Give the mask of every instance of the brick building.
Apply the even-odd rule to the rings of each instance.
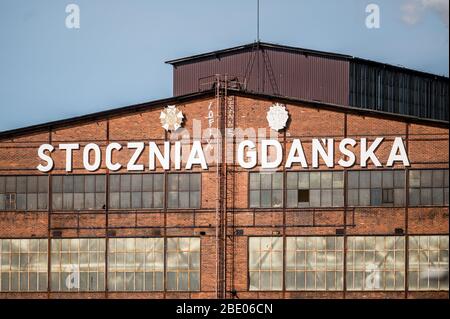
[[[250,83],[252,66],[245,77],[221,76],[209,77],[224,59],[240,53],[239,49],[170,62],[178,69],[183,65],[207,62],[214,66],[207,76],[195,75],[202,88],[185,87],[182,81],[194,81],[175,72],[176,97],[0,133],[0,298],[368,298],[448,298],[448,242],[449,238],[448,181],[449,146],[448,109],[420,116],[408,113],[408,108],[378,109],[357,104],[358,99],[345,98],[347,93],[333,91],[321,100],[306,96],[299,90],[287,97],[274,66],[277,62],[261,56],[262,67],[274,92],[270,92]],[[166,130],[160,114],[173,104],[183,115],[181,129]],[[347,57],[326,56],[322,53],[274,47],[288,54],[339,60],[344,65],[334,77],[345,79]],[[274,129],[265,116],[276,103],[289,112],[286,128]],[[205,153],[214,150],[204,166],[199,155],[191,157],[195,140]],[[238,140],[238,134],[257,132],[254,149]],[[431,83],[433,76],[385,66],[393,72],[411,73]],[[267,159],[263,143],[277,140],[281,149],[280,162],[276,163],[276,145],[267,146]],[[444,88],[438,95],[448,102],[448,78],[438,78]],[[314,77],[326,91],[323,67],[319,67],[323,75]],[[348,90],[353,85],[343,85],[335,90]],[[177,162],[177,142],[179,146],[181,162]],[[257,163],[250,164],[253,154],[257,157]],[[208,129],[218,129],[212,138]]]

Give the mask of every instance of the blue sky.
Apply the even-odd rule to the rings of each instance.
[[[0,131],[16,128],[171,96],[172,92],[172,69],[163,61],[252,42],[256,36],[256,0],[159,0],[0,0],[0,108],[2,112],[0,119]],[[371,0],[261,0],[261,41],[346,54],[448,76],[449,43],[448,38],[448,0]],[[368,29],[365,24],[366,15],[365,8],[368,3],[376,3],[380,9],[380,29]],[[80,29],[68,29],[65,24],[66,14],[65,9],[72,2],[80,7]]]

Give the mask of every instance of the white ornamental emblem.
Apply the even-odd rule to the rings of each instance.
[[[168,131],[175,131],[179,128],[180,128],[184,118],[184,116],[181,111],[177,109],[175,105],[168,105],[162,112],[161,110],[160,120],[163,128]]]
[[[270,127],[271,128],[276,131],[279,131],[285,128],[289,117],[289,115],[284,105],[278,103],[274,103],[276,104],[272,105],[267,113],[267,117],[266,117]]]

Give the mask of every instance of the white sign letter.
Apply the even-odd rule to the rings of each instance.
[[[90,143],[85,146],[83,153],[83,163],[86,170],[91,171],[95,171],[100,168],[101,160],[101,151],[98,145],[93,143]],[[91,165],[89,161],[89,157],[91,149],[92,150],[94,151],[94,164]]]
[[[255,149],[255,144],[250,140],[245,140],[238,144],[238,155],[237,153],[238,161],[239,165],[244,168],[249,169],[254,168],[257,164],[257,157]],[[250,162],[245,162],[244,159],[244,151],[247,146],[249,150],[246,155],[250,158]]]
[[[106,149],[106,166],[109,170],[114,171],[115,171],[119,170],[122,166],[121,164],[117,163],[112,163],[112,151],[115,150],[120,150],[122,149],[122,145],[118,144],[120,143],[113,143],[109,144]]]
[[[144,169],[144,165],[142,164],[136,164],[143,151],[145,146],[143,142],[130,142],[126,145],[128,149],[136,149],[136,150],[130,159],[130,160],[127,165],[127,170],[130,171],[143,171]]]
[[[291,168],[291,167],[294,162],[297,163],[301,163],[302,168],[306,168],[308,167],[303,148],[301,143],[299,139],[294,139],[285,165],[286,168]],[[297,153],[300,155],[296,156],[296,154]]]
[[[45,166],[41,164],[37,165],[37,169],[42,172],[48,172],[53,169],[54,164],[53,159],[49,156],[45,154],[45,151],[53,152],[54,148],[52,145],[48,144],[44,144],[39,147],[38,151],[38,155],[40,159],[46,161],[47,163]]]
[[[375,139],[375,140],[369,148],[368,150],[367,147],[367,139],[365,138],[361,138],[361,153],[360,166],[362,167],[366,167],[367,165],[367,160],[370,158],[374,164],[374,165],[378,167],[382,167],[382,166],[378,159],[375,155],[374,153],[384,139],[384,138],[379,137]]]
[[[330,138],[328,139],[322,139],[323,145],[320,140],[316,139],[312,139],[312,164],[313,168],[318,168],[319,166],[319,162],[318,155],[320,154],[326,165],[326,166],[331,168],[334,167],[334,140]],[[323,146],[325,146],[323,144],[327,145],[327,150],[326,152]]]
[[[392,166],[395,161],[402,161],[404,166],[410,166],[410,164],[405,147],[403,141],[401,137],[396,137],[393,144],[388,160],[386,165],[389,167]]]
[[[339,159],[338,164],[342,167],[347,168],[353,166],[356,160],[356,157],[354,153],[346,148],[346,145],[351,145],[353,148],[356,144],[356,140],[349,138],[345,138],[340,142],[339,146],[339,150],[343,155],[348,157],[348,160],[344,160],[343,158]]]
[[[164,156],[163,156],[155,142],[150,142],[149,145],[149,168],[150,170],[154,170],[156,165],[155,164],[155,156],[157,157],[162,166],[164,170],[169,170],[170,168],[170,142],[165,141],[167,142],[164,142]]]
[[[261,158],[261,166],[263,169],[276,168],[281,164],[282,160],[282,147],[280,143],[276,140],[262,140],[261,143],[261,149],[262,153]],[[268,162],[268,158],[269,146],[271,146],[275,147],[275,160],[272,162]]]
[[[78,150],[79,148],[79,144],[59,144],[59,149],[67,151],[66,152],[66,169],[64,169],[68,172],[71,172],[72,170],[72,151],[74,150]]]
[[[207,169],[206,159],[205,158],[200,141],[193,141],[192,147],[188,160],[187,159],[186,169],[191,169],[193,164],[197,164],[201,165],[202,169]]]

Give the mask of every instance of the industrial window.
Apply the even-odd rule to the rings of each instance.
[[[278,207],[282,207],[283,203],[283,173],[279,172],[275,173],[250,173],[250,207],[255,208],[273,207],[274,208]]]
[[[285,280],[286,290],[342,290],[343,286],[343,246],[344,242],[343,237],[288,237],[286,240],[286,275]]]
[[[410,206],[426,206],[424,205],[448,206],[449,202],[449,169],[434,169],[432,170],[410,170],[409,175],[409,202]]]
[[[47,209],[48,187],[48,176],[0,176],[0,210],[13,211],[17,210],[20,211],[30,211],[45,210]]]
[[[45,239],[0,239],[0,291],[4,292],[13,291],[21,291],[25,292],[32,291],[47,291],[47,272],[48,258],[47,251],[48,241]]]
[[[52,176],[52,206],[54,210],[79,210],[104,209],[105,203],[105,189],[106,175],[73,175],[57,176]]]
[[[197,173],[190,174],[168,174],[168,208],[200,208],[200,200],[201,178],[201,174]]]
[[[51,291],[101,291],[105,290],[105,239],[93,239],[81,238],[79,239],[52,239],[51,244]]]
[[[448,236],[409,236],[409,290],[449,290],[449,237]]]
[[[110,197],[109,204],[111,209],[128,209],[133,208],[137,209],[154,208],[163,208],[164,202],[164,174],[115,174],[109,176],[110,180],[109,186],[110,192]]]
[[[364,171],[348,171],[348,206],[404,206],[405,188],[405,184],[404,171],[398,170],[381,170],[373,171],[368,170]]]
[[[364,290],[368,291],[375,290],[404,290],[405,248],[404,237],[394,236],[369,236],[365,237],[348,237],[347,272],[347,290]]]
[[[109,240],[108,263],[108,288],[112,291],[160,291],[164,289],[163,281],[164,269],[164,238],[113,238]]]
[[[200,291],[200,238],[167,238],[167,258],[166,289],[172,291]]]
[[[283,237],[249,237],[249,260],[250,290],[269,291],[274,290],[272,291],[282,290],[283,258]]]
[[[343,206],[343,184],[344,176],[342,171],[338,171],[334,172],[287,172],[287,207],[336,207]]]

